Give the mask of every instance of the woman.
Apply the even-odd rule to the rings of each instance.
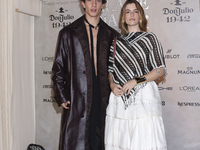
[[[109,76],[110,86],[112,91],[110,95],[109,104],[106,111],[105,145],[106,150],[167,150],[164,127],[162,117],[162,108],[160,94],[155,80],[158,80],[166,75],[166,69],[163,54],[162,47],[154,33],[147,32],[147,21],[145,17],[144,11],[140,4],[135,0],[127,0],[123,6],[121,11],[120,20],[121,26],[120,24],[121,31],[125,34],[118,38],[115,46],[115,41],[110,49],[111,53],[109,59]]]

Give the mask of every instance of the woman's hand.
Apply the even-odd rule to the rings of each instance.
[[[129,81],[124,84],[122,90],[123,90],[123,94],[125,94],[129,95],[130,91],[137,85],[137,83],[135,79],[133,79]]]
[[[111,89],[114,94],[114,95],[118,96],[118,97],[123,95],[122,87],[118,84],[116,84],[112,82],[111,84],[110,82],[110,85]]]

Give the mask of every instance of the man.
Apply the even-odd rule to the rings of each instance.
[[[114,38],[120,34],[110,27],[100,19],[101,11],[107,0],[81,0],[81,2],[86,14],[75,21],[70,25],[63,28],[59,34],[55,58],[52,70],[52,76],[54,91],[55,101],[64,108],[63,111],[61,121],[61,130],[59,148],[61,150],[104,150],[104,138],[105,112],[110,92],[107,69],[108,55],[110,46]]]

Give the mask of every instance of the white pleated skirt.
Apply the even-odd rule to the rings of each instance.
[[[117,97],[111,92],[109,100],[109,104],[106,111],[105,137],[105,149],[108,150],[167,150],[167,148],[165,136],[165,132],[162,117],[162,107],[161,100],[158,88],[155,82],[148,82],[146,86],[139,90],[140,91],[136,94],[134,102],[129,106],[125,109],[124,103],[121,97]]]

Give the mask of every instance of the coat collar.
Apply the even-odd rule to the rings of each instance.
[[[86,27],[84,21],[84,14],[83,16],[79,18],[74,22],[70,25],[67,27],[70,29],[75,30],[76,34],[79,39],[79,40],[81,43],[83,49],[86,48],[88,49],[89,47],[88,37]],[[100,43],[104,41],[106,41],[106,26],[107,26],[105,22],[100,18],[101,33],[100,37],[101,35],[101,39]]]
[[[89,55],[84,59],[90,58],[89,45],[89,41],[86,28],[84,21],[84,15],[83,15],[67,27],[70,28],[68,29],[75,30],[76,35],[78,38],[81,44],[83,51],[84,55]],[[101,29],[100,42],[101,44],[103,43],[107,43],[106,41],[107,37],[106,32],[107,34],[107,25],[100,17],[101,22],[100,23]],[[103,51],[102,46],[102,44],[100,47],[100,52],[102,52]]]
[[[81,17],[76,21],[75,22],[74,27],[76,35],[78,38],[81,44],[83,50],[84,56],[88,51],[89,53],[89,41],[86,28],[84,21],[84,17],[83,16]]]
[[[89,39],[87,33],[86,27],[84,21],[84,16],[83,16],[79,18],[67,27],[71,30],[75,30],[76,35],[79,40],[82,47],[82,50],[84,55],[86,68],[88,75],[89,76],[93,73],[89,71],[92,70],[91,65],[92,67],[90,56]],[[100,18],[101,20],[100,25],[101,29],[100,34],[100,47],[99,52],[100,50],[99,60],[99,64],[102,61],[106,61],[105,58],[100,57],[105,55],[103,54],[106,53],[108,49],[107,50],[108,44],[108,35],[107,35],[109,31],[107,31],[107,24]],[[100,66],[99,70],[101,68]]]

